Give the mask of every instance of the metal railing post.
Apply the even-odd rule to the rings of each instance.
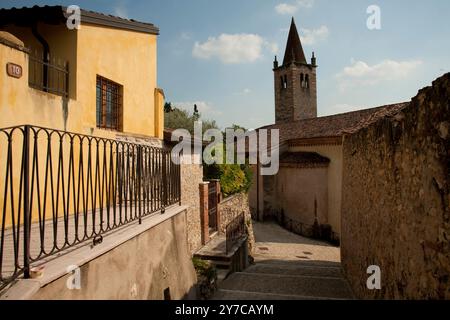
[[[30,226],[31,220],[29,196],[30,187],[29,184],[29,178],[30,174],[29,169],[30,153],[30,126],[26,125],[24,126],[23,155],[23,162],[24,160],[22,171],[23,169],[23,207],[24,212],[23,216],[24,248],[24,278],[30,278],[30,230],[31,230]]]
[[[167,196],[168,198],[167,191],[168,191],[167,184],[167,178],[168,180],[167,173],[167,155],[165,150],[162,150],[162,194],[163,192],[162,201],[162,205],[164,209],[167,205]]]
[[[142,157],[143,155],[142,150],[142,146],[138,144],[137,149],[137,174],[136,172],[137,180],[137,191],[138,193],[136,199],[137,197],[139,212],[139,224],[142,224],[142,205],[141,196],[142,192],[141,189],[142,169],[142,162],[143,164]]]

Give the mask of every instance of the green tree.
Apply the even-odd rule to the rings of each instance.
[[[225,196],[229,196],[241,192],[247,192],[251,186],[252,178],[252,172],[250,166],[247,164],[242,165],[234,164],[216,164],[210,165],[204,164],[203,167],[205,179],[219,179],[221,184],[222,191]],[[203,133],[209,129],[218,129],[216,122],[214,120],[202,119],[198,107],[194,104],[192,113],[186,110],[178,108],[169,102],[164,106],[165,116],[165,127],[173,129],[178,129],[182,128],[188,130],[192,135],[194,132],[194,122],[200,120],[202,121],[203,127]],[[248,130],[238,125],[234,124],[230,127],[236,130],[239,129]],[[226,156],[225,141],[222,146],[224,159],[224,161]]]
[[[214,164],[210,165],[204,164],[203,169],[205,179],[216,179],[220,180],[221,189],[225,197],[238,193],[243,192],[248,192],[251,186],[252,180],[252,172],[251,168],[248,163],[240,165],[238,164],[225,164],[226,152],[225,144],[223,144],[222,147],[223,148],[222,153],[224,160],[224,164]],[[235,154],[235,160],[236,158],[236,150],[234,150]]]
[[[201,115],[195,105],[192,113],[186,110],[175,107],[174,108],[170,102],[165,104],[169,107],[164,107],[165,115],[164,120],[166,128],[177,129],[187,129],[192,135],[194,132],[194,122],[201,120],[203,127],[203,132],[209,129],[218,129],[218,125],[214,120],[204,119],[201,118]]]
[[[173,110],[172,106],[170,102],[166,102],[164,106],[164,112],[167,113],[172,112]]]

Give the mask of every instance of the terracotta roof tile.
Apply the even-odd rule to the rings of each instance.
[[[290,140],[299,139],[303,139],[333,137],[340,137],[347,133],[353,133],[371,124],[384,117],[394,115],[409,105],[409,101],[380,107],[362,110],[340,114],[290,122],[266,126],[258,129],[280,129],[280,143]]]
[[[36,6],[18,8],[14,7],[7,9],[0,8],[0,26],[12,23],[23,25],[28,24],[35,20],[42,21],[53,24],[66,22],[68,15],[66,6]],[[87,23],[121,29],[154,34],[159,34],[159,29],[151,23],[141,22],[131,19],[127,19],[112,15],[100,13],[88,10],[81,9],[81,23]]]

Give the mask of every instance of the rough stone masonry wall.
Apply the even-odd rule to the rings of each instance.
[[[200,201],[199,190],[199,185],[203,180],[203,169],[202,165],[190,164],[181,164],[181,199],[182,205],[188,206],[187,213],[187,227],[188,243],[190,252],[193,253],[202,247],[201,233]]]
[[[226,231],[226,226],[235,218],[244,211],[247,228],[249,235],[249,252],[252,253],[255,246],[255,241],[252,224],[252,220],[249,203],[249,197],[247,193],[239,193],[222,200],[219,204],[218,208],[219,208],[220,219],[219,231],[224,235]]]
[[[409,106],[392,118],[381,120],[358,132],[345,137],[344,148],[344,167],[342,221],[342,261],[345,272],[355,293],[359,298],[434,299],[450,299],[450,217],[450,74],[446,74],[434,82],[432,87],[422,89]],[[367,268],[371,265],[378,265],[381,269],[382,290],[367,290]]]

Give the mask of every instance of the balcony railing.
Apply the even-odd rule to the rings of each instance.
[[[244,213],[242,213],[239,215],[230,222],[226,227],[226,254],[228,254],[232,248],[236,245],[236,243],[240,240],[246,235],[245,228],[245,217]]]
[[[69,91],[69,67],[68,62],[59,62],[55,59],[47,61],[36,57],[30,54],[29,59],[29,86],[36,89],[65,97],[68,97]]]
[[[19,126],[0,130],[0,220],[1,228],[0,251],[0,290],[23,273],[26,279],[30,274],[30,267],[37,265],[43,260],[63,251],[92,241],[94,245],[108,232],[134,222],[141,223],[141,219],[180,202],[180,167],[171,161],[170,152],[159,148],[32,126]]]

